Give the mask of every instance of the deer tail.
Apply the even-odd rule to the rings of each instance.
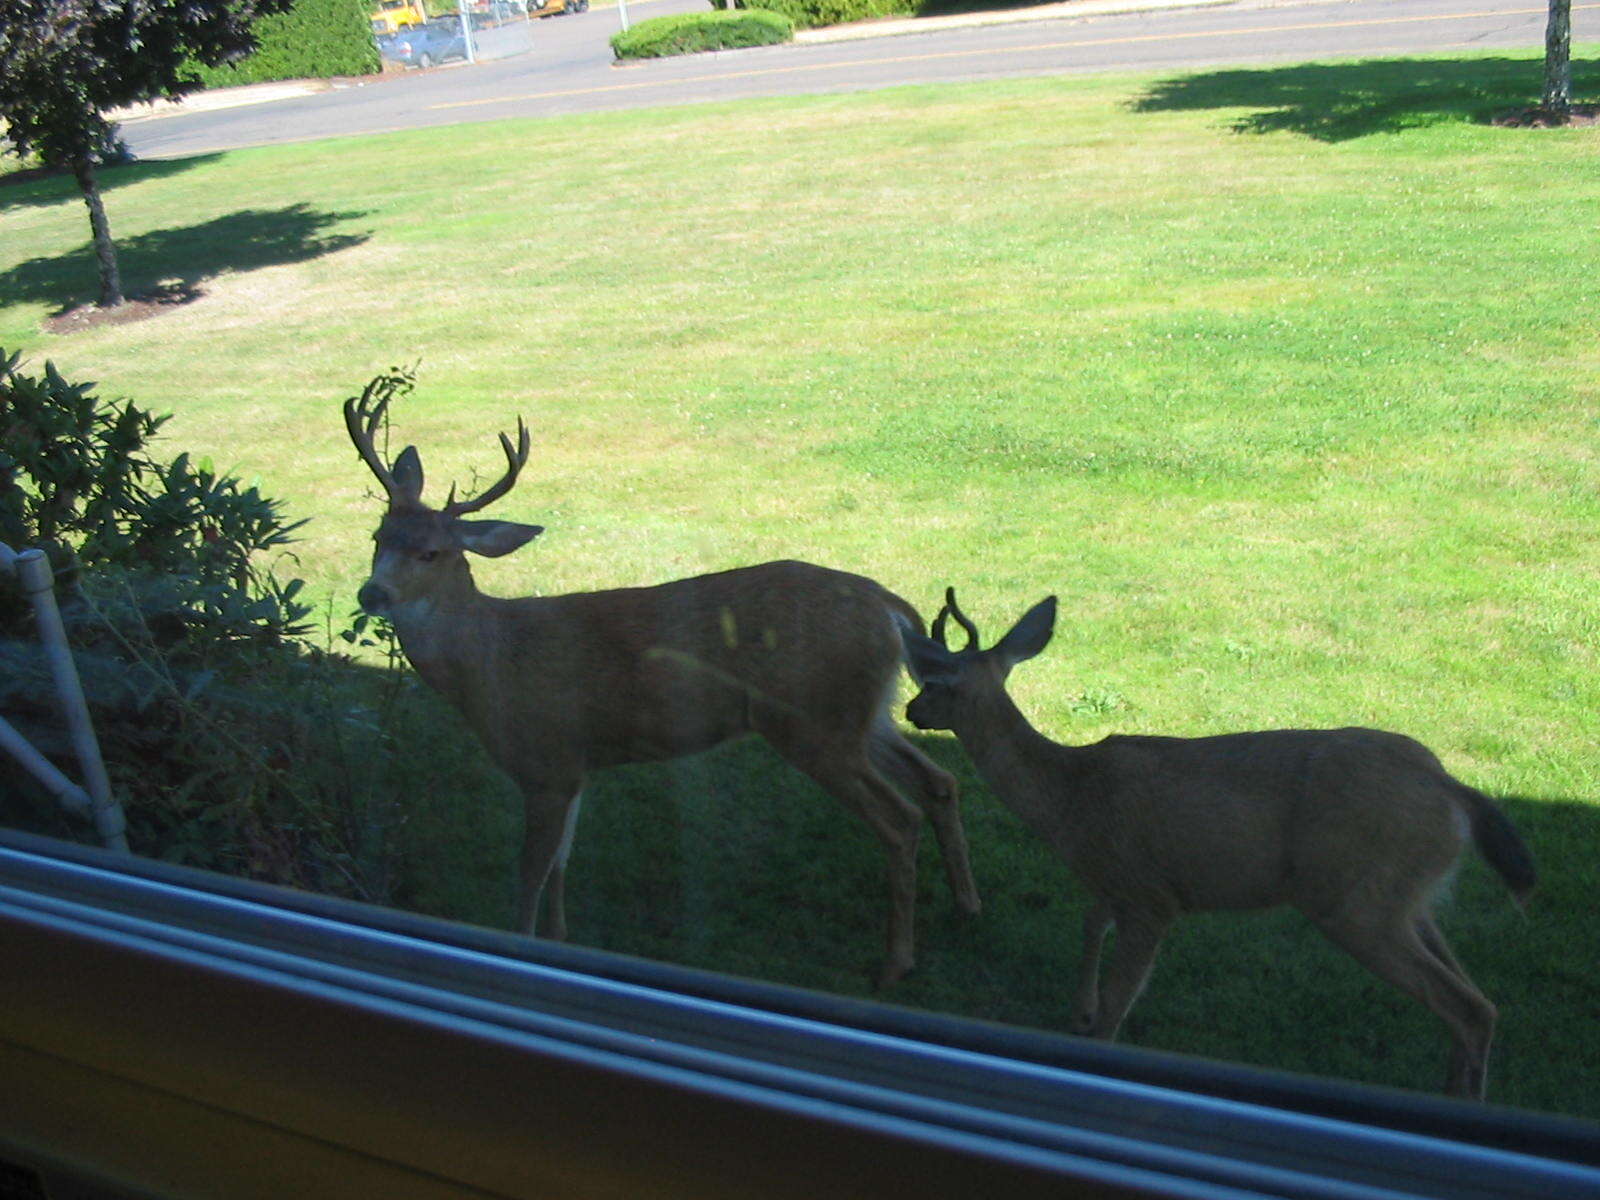
[[[1483,858],[1501,877],[1511,892],[1514,900],[1520,908],[1536,884],[1537,871],[1531,854],[1518,832],[1504,812],[1482,793],[1458,782],[1458,796],[1463,802],[1469,817],[1473,840]]]
[[[919,613],[912,604],[894,593],[884,588],[882,598],[883,602],[891,617],[897,625],[903,625],[919,635],[926,634],[926,628]]]

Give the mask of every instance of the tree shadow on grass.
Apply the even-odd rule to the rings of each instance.
[[[199,293],[201,283],[227,271],[244,271],[305,261],[363,243],[367,234],[326,233],[332,227],[364,214],[319,211],[301,203],[272,210],[244,210],[195,225],[160,230],[115,240],[125,289],[129,295],[154,292],[192,296]],[[56,303],[58,316],[94,300],[99,291],[93,244],[87,243],[66,254],[29,259],[0,274],[0,294],[14,301]]]
[[[1233,122],[1233,130],[1242,133],[1292,132],[1328,143],[1449,123],[1488,123],[1507,111],[1525,108],[1537,100],[1542,86],[1542,61],[1536,58],[1514,58],[1396,59],[1312,64],[1260,69],[1230,69],[1176,77],[1158,82],[1132,105],[1134,112],[1185,111],[1204,109],[1253,109]],[[1573,95],[1600,93],[1600,61],[1572,61]]]
[[[27,168],[0,175],[0,212],[32,206],[45,206],[69,201],[82,202],[82,194],[70,172]],[[219,158],[221,154],[205,154],[179,159],[110,164],[97,167],[96,176],[102,195],[120,187],[168,177],[209,163]],[[83,220],[87,226],[87,209]]]

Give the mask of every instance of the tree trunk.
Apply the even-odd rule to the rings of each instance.
[[[117,307],[124,302],[116,251],[99,191],[92,159],[87,154],[74,159],[73,170],[89,211],[94,247],[99,269],[100,285],[99,306],[103,308]]]
[[[1545,81],[1541,105],[1548,113],[1565,117],[1569,112],[1571,104],[1571,80],[1570,51],[1571,31],[1570,0],[1549,0],[1546,36]]]

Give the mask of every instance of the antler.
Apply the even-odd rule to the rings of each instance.
[[[502,432],[499,436],[502,448],[507,458],[508,468],[502,478],[476,497],[458,502],[454,498],[454,484],[442,512],[450,516],[458,516],[480,510],[504,495],[513,487],[522,468],[526,463],[530,450],[530,436],[523,419],[518,416],[518,442],[515,450],[508,436]]]
[[[968,645],[959,653],[975,652],[979,647],[979,633],[975,626],[957,606],[953,587],[947,587],[944,603],[934,621],[930,630],[932,638],[949,649],[945,634],[945,625],[947,617],[953,617],[966,633],[969,639]]]
[[[351,439],[360,455],[383,486],[393,503],[404,499],[404,492],[375,449],[374,436],[382,421],[396,388],[403,381],[396,375],[382,375],[369,382],[359,397],[348,398],[343,405],[345,420]]]

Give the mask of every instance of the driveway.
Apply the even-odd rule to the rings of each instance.
[[[122,128],[132,151],[144,158],[175,157],[236,147],[513,117],[543,116],[792,94],[868,90],[898,85],[1048,74],[1177,69],[1478,49],[1542,48],[1547,7],[1514,0],[1338,0],[1290,4],[1247,2],[1177,7],[1162,0],[1080,0],[1034,10],[949,20],[877,23],[848,31],[833,31],[788,45],[614,65],[607,39],[620,27],[618,9],[606,7],[534,23],[530,53],[471,66],[450,66],[305,94],[277,95],[269,101],[130,120]],[[631,19],[705,9],[705,0],[631,0]],[[1600,0],[1573,3],[1574,41],[1594,37]]]

